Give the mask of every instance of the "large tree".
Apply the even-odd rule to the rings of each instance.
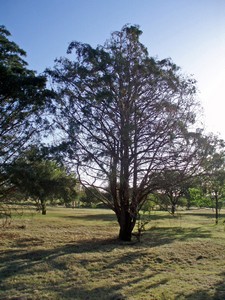
[[[46,76],[37,76],[34,71],[28,69],[27,64],[24,58],[26,55],[25,51],[22,49],[15,43],[9,39],[10,33],[4,26],[0,26],[0,189],[7,186],[4,167],[25,149],[33,137],[43,129],[43,124],[41,121],[41,115],[48,100],[52,94],[49,90],[46,89]]]
[[[125,26],[119,31],[113,32],[110,39],[102,46],[94,48],[87,44],[72,41],[68,49],[68,54],[73,54],[73,59],[65,58],[58,59],[53,70],[48,70],[58,92],[58,98],[53,108],[57,135],[61,137],[62,145],[67,146],[67,155],[76,165],[82,181],[88,186],[95,186],[110,192],[110,198],[102,199],[116,214],[120,226],[119,239],[129,241],[140,209],[151,191],[160,188],[160,182],[155,175],[167,169],[176,169],[181,168],[187,172],[194,166],[197,172],[199,159],[203,152],[202,147],[204,143],[200,131],[193,131],[199,106],[195,99],[196,88],[194,79],[183,76],[179,68],[169,59],[158,60],[150,57],[146,48],[139,40],[141,32],[138,26]]]

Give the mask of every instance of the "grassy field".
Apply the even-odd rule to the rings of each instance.
[[[27,211],[13,219],[10,227],[0,229],[0,299],[26,300],[31,299],[62,299],[101,300],[144,299],[148,300],[193,299],[201,300],[214,299],[225,299],[225,228],[223,222],[225,215],[222,215],[218,226],[214,225],[213,212],[209,210],[184,211],[173,217],[167,213],[157,212],[152,213],[151,220],[140,242],[122,243],[117,240],[118,226],[112,211],[105,210],[56,208],[49,208],[46,216],[42,216],[31,211]]]

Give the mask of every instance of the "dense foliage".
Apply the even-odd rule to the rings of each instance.
[[[17,44],[9,40],[10,33],[4,26],[0,26],[0,197],[5,195],[8,187],[6,174],[4,170],[6,165],[20,155],[36,135],[43,131],[44,125],[42,118],[43,111],[53,93],[46,89],[46,78],[43,76],[37,76],[34,71],[28,69],[24,58],[26,54]]]
[[[141,32],[138,26],[124,26],[121,31],[112,33],[111,37],[104,45],[93,49],[90,45],[72,41],[68,49],[68,53],[73,55],[73,59],[63,58],[56,61],[55,69],[47,71],[55,83],[58,94],[58,99],[53,107],[54,115],[58,130],[62,135],[62,144],[67,145],[68,157],[76,162],[77,169],[85,183],[93,187],[104,189],[110,193],[111,197],[102,199],[111,208],[115,211],[120,227],[120,239],[125,240],[130,240],[132,231],[135,225],[138,213],[150,193],[154,190],[161,188],[160,175],[165,170],[181,170],[190,176],[199,172],[199,166],[207,153],[207,141],[201,134],[201,130],[194,130],[198,108],[198,104],[195,99],[195,81],[182,75],[179,68],[169,59],[158,60],[150,57],[146,48],[139,40]]]
[[[80,42],[71,42],[67,53],[73,57],[57,59],[54,69],[46,71],[54,86],[55,92],[46,89],[46,76],[36,76],[35,71],[29,70],[25,58],[26,52],[9,39],[10,33],[4,26],[0,26],[0,199],[30,197],[41,203],[42,214],[46,214],[46,200],[60,199],[67,204],[76,199],[77,193],[75,186],[77,181],[73,173],[68,171],[75,168],[81,184],[86,185],[80,197],[83,204],[92,206],[101,201],[115,212],[120,226],[119,239],[129,241],[141,209],[145,210],[155,205],[170,210],[174,214],[178,205],[215,206],[218,221],[218,210],[224,198],[224,186],[225,182],[223,142],[211,136],[206,136],[197,124],[200,108],[196,98],[196,84],[193,78],[184,76],[178,66],[169,59],[160,60],[150,57],[146,48],[140,41],[141,31],[139,26],[125,26],[119,31],[113,32],[109,40],[95,48]],[[41,156],[36,147],[30,146],[41,141],[43,132],[49,125],[49,120],[54,121],[54,139],[57,143],[51,146],[52,157]],[[67,168],[62,166],[62,162],[67,163]],[[49,118],[43,118],[47,112]]]
[[[47,159],[43,158],[37,148],[32,148],[23,154],[23,155],[8,166],[8,173],[10,178],[10,182],[19,189],[19,191],[23,193],[25,198],[30,198],[36,201],[39,206],[40,203],[42,214],[46,214],[46,204],[47,200],[61,199],[64,203],[68,203],[76,199],[77,194],[76,187],[76,179],[74,175],[68,173],[64,167],[60,166],[57,162]]]

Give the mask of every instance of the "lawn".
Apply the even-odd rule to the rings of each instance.
[[[183,211],[173,218],[170,214],[163,212],[153,212],[140,243],[134,239],[131,243],[123,243],[117,240],[118,226],[114,215],[110,210],[91,209],[48,208],[47,215],[43,216],[31,210],[27,210],[12,219],[10,226],[0,229],[0,248],[1,252],[0,261],[0,299],[26,300],[31,299],[62,299],[101,300],[144,299],[148,300],[193,299],[199,300],[218,299],[225,299],[225,228],[223,222],[225,215],[222,214],[218,225],[214,226],[213,211],[207,210]]]

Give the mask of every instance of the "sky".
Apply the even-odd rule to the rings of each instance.
[[[191,75],[197,80],[198,97],[203,107],[206,131],[218,134],[225,140],[225,13],[225,0],[0,0],[0,25],[4,25],[12,34],[11,39],[27,52],[26,60],[29,64],[29,68],[41,73],[48,67],[53,67],[54,59],[65,55],[69,43],[74,40],[87,43],[94,47],[105,42],[113,31],[120,30],[126,24],[137,24],[143,32],[140,40],[148,49],[149,55],[161,59],[170,57],[177,65],[181,67],[184,74]]]

